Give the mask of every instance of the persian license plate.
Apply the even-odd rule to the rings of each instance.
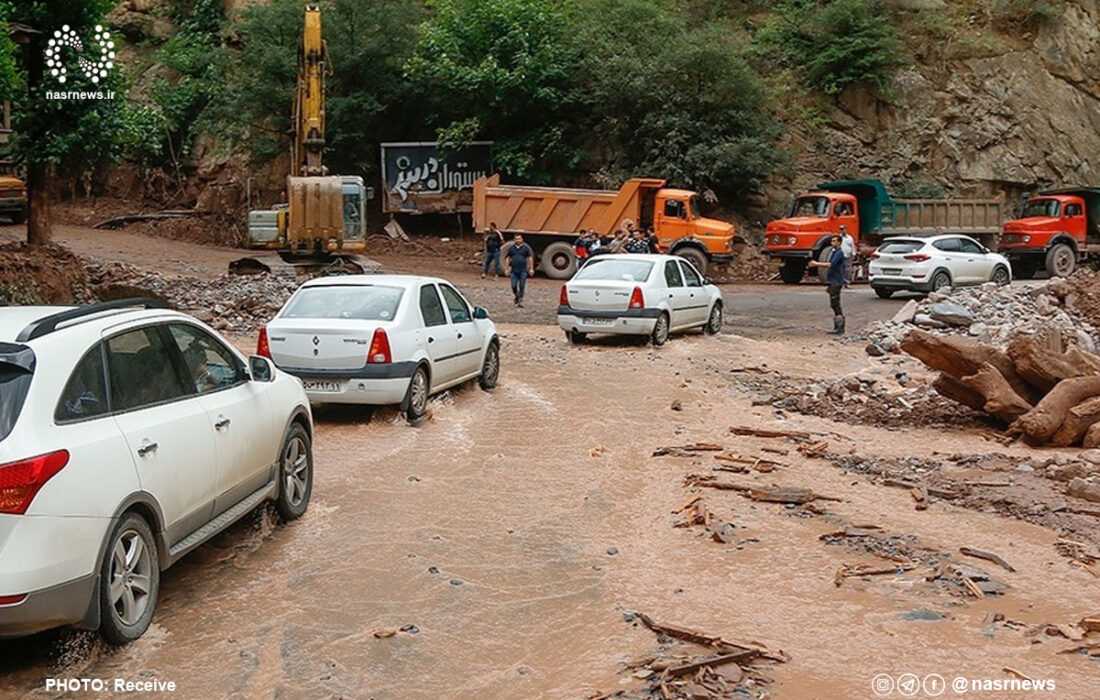
[[[614,324],[614,318],[587,317],[583,317],[583,323],[587,325],[610,326]]]
[[[899,268],[883,268],[881,274],[888,276],[900,276],[903,271]]]
[[[339,392],[341,387],[340,382],[331,380],[318,380],[302,379],[303,388],[308,392]]]

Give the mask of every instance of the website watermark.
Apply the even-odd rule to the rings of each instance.
[[[881,673],[874,676],[871,681],[871,690],[876,697],[937,697],[947,694],[951,696],[960,696],[970,692],[988,693],[993,692],[1018,693],[1052,692],[1056,691],[1056,683],[1054,679],[1009,678],[978,678],[966,676],[957,676],[949,682],[941,675],[937,673],[928,674],[922,677],[912,673],[904,673],[896,675]]]
[[[67,24],[54,31],[53,36],[48,39],[44,57],[46,71],[50,79],[56,82],[59,89],[46,91],[46,98],[52,100],[114,100],[115,90],[69,90],[63,89],[72,76],[79,74],[96,86],[108,77],[110,71],[115,67],[116,47],[110,31],[102,25],[95,25],[92,37],[87,42],[71,27]]]
[[[159,692],[175,693],[178,688],[174,681],[162,681],[154,679],[134,681],[120,678],[101,679],[97,678],[46,678],[45,683],[45,691],[50,692],[125,692],[129,693],[138,692],[152,693]]]

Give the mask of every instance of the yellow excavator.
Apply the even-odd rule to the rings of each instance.
[[[325,143],[325,84],[327,49],[322,37],[321,10],[315,3],[305,5],[304,29],[298,45],[298,74],[292,110],[291,145],[291,169],[286,181],[285,201],[270,210],[252,210],[247,218],[250,248],[276,251],[283,260],[293,265],[298,272],[309,275],[324,272],[362,272],[369,262],[355,254],[364,251],[366,231],[365,205],[369,195],[360,176],[329,176],[323,162]],[[244,273],[270,270],[269,266],[252,257],[231,263],[231,272]]]

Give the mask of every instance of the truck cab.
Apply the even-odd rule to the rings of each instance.
[[[701,217],[697,193],[688,190],[661,188],[656,191],[654,199],[653,226],[661,251],[682,255],[696,264],[697,269],[705,270],[708,262],[727,262],[732,260],[731,248],[735,229],[730,223]]]
[[[860,216],[864,211],[879,212],[883,201],[888,201],[881,183],[867,184],[862,180],[850,183],[822,183],[817,190],[796,197],[786,217],[767,223],[764,248],[773,260],[782,260],[781,277],[786,284],[797,284],[805,274],[809,261],[820,256],[827,247],[829,239],[840,232],[842,224],[853,238],[858,249],[861,235],[861,225],[870,220],[877,222],[877,216]]]
[[[23,181],[16,177],[9,175],[0,174],[0,216],[9,216],[13,224],[21,224],[26,220],[27,210],[27,196],[26,187]]]
[[[1042,267],[1052,276],[1067,276],[1073,272],[1077,263],[1100,251],[1100,231],[1097,226],[1100,219],[1100,188],[1077,188],[1043,192],[1027,199],[1018,218],[1005,223],[998,251],[1010,259],[1015,277],[1030,278]]]

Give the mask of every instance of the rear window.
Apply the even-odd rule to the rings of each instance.
[[[585,265],[575,276],[574,280],[621,280],[633,282],[647,280],[654,266],[653,261],[631,259],[622,257],[608,257],[602,258],[597,257]]]
[[[923,247],[924,243],[923,241],[904,240],[900,241],[886,242],[878,248],[878,252],[889,254],[905,254],[913,252]]]
[[[35,367],[35,357],[32,350],[26,346],[0,342],[0,441],[9,435],[19,416],[27,395]]]
[[[395,316],[404,291],[401,287],[366,285],[335,285],[329,286],[306,287],[300,290],[279,316],[283,318],[346,319],[377,321],[391,321]]]

